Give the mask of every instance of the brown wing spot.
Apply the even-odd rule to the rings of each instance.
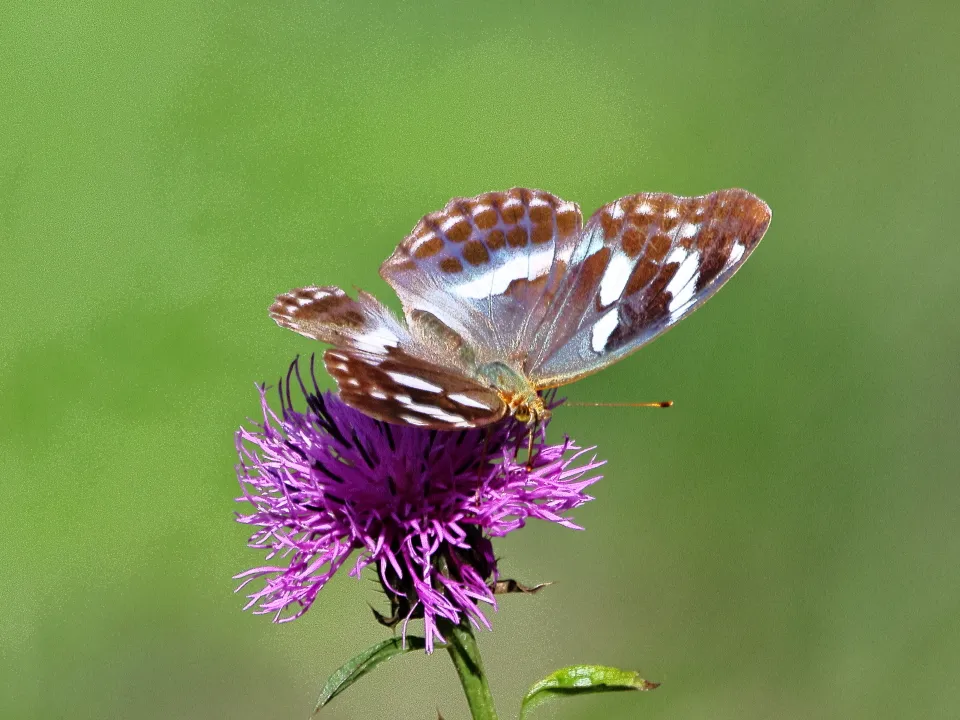
[[[541,294],[547,283],[548,277],[545,273],[531,281],[526,278],[521,278],[512,280],[504,294],[522,301],[532,293]]]
[[[657,193],[647,196],[645,203],[651,207],[652,215],[659,217],[665,215],[668,210],[675,205],[670,195]],[[641,201],[641,206],[645,204]]]
[[[575,206],[562,207],[557,211],[556,218],[556,222],[558,231],[561,235],[566,236],[570,235],[578,230],[579,218],[579,213]]]
[[[769,209],[763,202],[755,198],[750,198],[741,216],[746,227],[743,233],[742,241],[747,250],[752,250],[764,235],[770,223],[771,217]]]
[[[536,225],[532,229],[530,238],[532,243],[537,245],[545,243],[551,240],[553,236],[553,231],[552,222],[548,222]]]
[[[709,252],[703,259],[700,264],[696,280],[696,291],[698,292],[711,282],[723,269],[730,255],[729,248],[726,249],[718,247]]]
[[[681,215],[679,212],[675,213],[669,213],[663,215],[660,220],[660,227],[663,232],[669,232],[675,229],[681,221]]]
[[[638,204],[638,197],[635,195],[622,198],[618,201],[622,210],[626,215],[630,215],[634,213]]]
[[[536,224],[540,224],[548,222],[552,220],[553,212],[553,208],[548,204],[537,204],[529,207],[529,216],[532,222]]]
[[[712,225],[709,225],[698,233],[697,238],[697,245],[704,253],[715,246],[730,245],[733,239],[731,235],[723,233],[716,227]]]
[[[414,250],[413,254],[416,259],[425,259],[436,255],[443,247],[443,241],[434,234],[431,234],[427,240],[421,240]]]
[[[363,313],[357,310],[350,310],[337,317],[340,324],[358,328],[364,326],[366,323]]]
[[[672,244],[671,240],[666,234],[658,233],[651,238],[648,246],[647,255],[648,258],[657,262],[662,261],[666,256]]]
[[[507,232],[507,241],[510,246],[516,248],[525,246],[527,242],[527,233],[525,229],[519,226],[516,226]]]
[[[453,274],[458,273],[463,271],[463,266],[459,259],[455,257],[447,257],[440,261],[439,266],[443,272]]]
[[[605,209],[600,214],[599,220],[604,232],[604,236],[606,240],[612,240],[618,236],[623,226],[623,221],[622,217],[617,219],[613,218],[609,211]]]
[[[456,218],[456,222],[451,225],[445,225],[447,228],[445,232],[447,238],[451,241],[457,243],[465,241],[470,235],[472,231],[471,225],[466,218],[460,216]]]
[[[479,203],[492,205],[495,209],[499,209],[500,205],[504,202],[507,196],[504,192],[494,191],[481,195],[476,198]]]
[[[669,304],[672,299],[672,293],[666,291],[665,288],[676,273],[679,267],[679,263],[671,263],[662,268],[655,278],[650,283],[646,291],[642,293],[642,303],[638,306],[631,303],[627,306],[632,317],[627,325],[635,335],[638,329],[646,327],[669,315]],[[629,340],[628,333],[624,333],[623,340]]]
[[[594,292],[601,277],[608,266],[611,253],[610,247],[604,247],[585,259],[583,263],[583,267],[574,292],[574,300],[577,305],[590,302],[590,297],[585,294]],[[599,294],[595,297],[599,301]]]
[[[497,211],[490,205],[480,205],[473,211],[473,220],[478,229],[482,230],[486,230],[497,224]]]
[[[490,250],[498,250],[504,247],[506,243],[506,239],[502,230],[497,229],[490,233],[486,240],[487,245]]]
[[[684,198],[680,198],[677,205],[680,219],[685,222],[689,222],[693,223],[698,222],[698,217],[702,214],[698,212],[704,205],[703,199],[695,197],[688,197]]]
[[[641,290],[649,284],[657,274],[659,267],[656,263],[645,260],[641,260],[634,269],[623,292],[623,297],[628,297]]]
[[[501,207],[501,213],[504,223],[509,224],[516,223],[524,216],[525,208],[521,202],[515,200]]]
[[[651,287],[651,291],[662,294],[671,295],[670,293],[663,292],[663,290],[670,282],[676,274],[681,264],[673,262],[663,266],[661,270]]]
[[[515,187],[507,191],[508,196],[518,198],[524,205],[528,205],[531,200],[534,196],[534,192],[529,189],[520,187]]]
[[[330,295],[313,300],[308,304],[304,306],[295,308],[295,313],[300,317],[305,317],[310,316],[315,317],[333,312],[337,307],[354,302],[344,295]]]
[[[621,243],[624,251],[630,258],[638,257],[643,250],[645,243],[645,236],[633,226],[629,226],[624,232]]]
[[[481,265],[489,262],[490,258],[489,253],[483,243],[477,240],[474,240],[467,243],[463,249],[463,256],[466,261],[472,265]]]

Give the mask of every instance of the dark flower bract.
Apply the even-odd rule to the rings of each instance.
[[[393,622],[424,618],[428,652],[441,637],[436,624],[439,616],[457,625],[464,614],[473,625],[490,627],[478,604],[496,605],[492,585],[499,575],[490,539],[521,528],[530,517],[578,528],[564,513],[591,499],[584,490],[600,478],[590,473],[602,464],[568,440],[555,445],[546,444],[544,427],[536,434],[532,467],[526,462],[526,427],[510,418],[486,428],[447,432],[383,423],[346,406],[335,394],[319,392],[311,367],[312,389],[304,387],[296,360],[279,388],[280,414],[270,408],[265,387],[260,389],[263,421],[237,431],[238,477],[244,493],[237,501],[249,503],[254,512],[238,515],[239,522],[256,527],[249,546],[267,550],[267,565],[241,573],[242,587],[255,580],[263,581],[249,596],[249,605],[281,622],[298,617],[308,609],[325,583],[347,562],[354,550],[359,551],[349,573],[357,577],[366,566],[373,566],[394,610]],[[307,404],[303,412],[294,408],[292,393],[298,390]]]

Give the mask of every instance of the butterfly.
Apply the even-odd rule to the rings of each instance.
[[[279,325],[334,346],[324,352],[324,365],[337,383],[342,401],[381,421],[445,430],[479,427],[509,416],[532,426],[550,416],[540,392],[575,381],[603,369],[645,345],[703,304],[739,269],[763,237],[772,216],[769,206],[744,189],[723,190],[699,197],[681,197],[663,193],[642,193],[624,197],[597,210],[584,226],[578,205],[541,190],[517,188],[451,200],[442,210],[425,215],[380,268],[380,275],[398,294],[405,315],[403,321],[371,295],[359,290],[355,300],[335,286],[308,286],[278,296],[268,312]]]

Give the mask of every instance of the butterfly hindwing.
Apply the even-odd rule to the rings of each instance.
[[[293,330],[304,336],[334,345],[356,348],[367,352],[384,353],[388,348],[403,345],[408,345],[412,342],[408,329],[398,321],[390,311],[371,295],[360,291],[356,300],[351,298],[340,288],[331,286],[322,287],[310,286],[296,289],[278,296],[269,311],[270,315],[279,325]]]
[[[665,331],[708,299],[736,272],[762,238],[772,216],[766,204],[748,191],[734,189],[688,198],[658,193],[646,193],[625,197],[598,210],[584,228],[571,255],[569,267],[533,340],[528,373],[538,389],[560,385],[591,374],[632,352]]]
[[[542,321],[549,296],[558,279],[557,249],[574,242],[583,223],[578,206],[543,191],[516,188],[503,192],[491,192],[471,198],[454,198],[443,210],[425,215],[381,268],[381,275],[399,295],[409,323],[415,326],[418,313],[427,313],[470,342],[484,361],[513,357],[527,350],[533,329]]]
[[[481,426],[501,419],[507,410],[495,390],[478,383],[456,371],[436,365],[405,353],[402,349],[391,348],[384,355],[343,348],[333,348],[324,353],[324,362],[328,372],[337,382],[340,396],[346,403],[370,416],[387,422],[449,430]]]
[[[389,422],[446,429],[479,426],[504,416],[505,409],[496,391],[469,378],[457,363],[457,354],[446,353],[452,366],[442,363],[445,347],[440,342],[439,330],[433,328],[430,346],[412,336],[406,326],[373,297],[361,291],[355,301],[339,288],[310,286],[279,295],[269,312],[277,323],[301,334],[334,345],[323,355],[327,370],[337,382],[342,400],[369,415]]]

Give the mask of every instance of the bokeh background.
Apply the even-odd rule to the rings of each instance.
[[[540,711],[543,718],[955,718],[960,716],[960,453],[957,198],[960,187],[960,12],[954,2],[494,2],[488,3],[100,2],[5,2],[0,32],[0,326],[0,539],[0,716],[7,718],[307,718],[324,677],[355,652],[387,636],[369,617],[375,584],[338,577],[303,619],[281,627],[242,611],[231,575],[261,561],[236,522],[233,432],[257,408],[254,382],[276,379],[294,355],[318,349],[265,316],[273,294],[310,282],[360,286],[394,301],[376,266],[421,216],[453,197],[521,185],[545,188],[592,209],[641,189],[693,194],[739,185],[760,194],[775,210],[771,230],[746,267],[707,307],[632,358],[568,389],[575,401],[675,400],[673,411],[588,409],[558,413],[553,428],[599,448],[609,461],[593,502],[576,513],[584,533],[534,523],[497,546],[507,575],[558,584],[536,597],[507,597],[481,643],[503,718],[514,717],[523,689],[558,665],[596,661],[635,668],[664,685],[653,694],[583,697]],[[441,654],[397,659],[337,700],[325,714],[332,719],[466,717],[449,659]]]

